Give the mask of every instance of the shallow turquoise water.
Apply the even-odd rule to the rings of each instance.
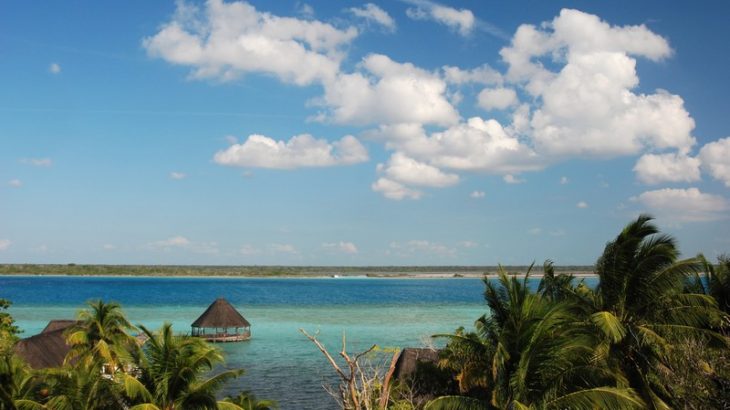
[[[226,352],[226,367],[244,367],[247,374],[226,386],[226,391],[251,390],[260,397],[278,400],[283,409],[332,409],[336,406],[321,385],[335,382],[334,373],[316,347],[297,330],[303,328],[311,333],[319,331],[321,339],[333,354],[340,350],[342,333],[346,334],[349,351],[362,351],[374,344],[384,347],[422,346],[433,342],[429,335],[451,331],[460,326],[469,327],[485,310],[482,300],[483,285],[479,279],[272,279],[188,278],[98,278],[76,277],[0,277],[0,298],[12,299],[11,313],[27,336],[38,333],[50,319],[72,318],[86,300],[97,298],[119,301],[131,322],[154,328],[169,320],[179,332],[189,332],[189,326],[217,296],[227,297],[252,324],[252,340],[245,342],[218,345]]]

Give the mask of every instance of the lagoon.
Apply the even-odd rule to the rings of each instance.
[[[244,367],[246,374],[228,385],[224,391],[231,393],[249,389],[259,397],[278,400],[282,409],[335,409],[335,404],[321,386],[336,381],[332,370],[316,347],[297,330],[302,327],[310,333],[319,331],[320,338],[333,354],[339,351],[342,334],[346,334],[349,351],[362,351],[374,344],[384,347],[413,347],[433,343],[432,334],[451,332],[459,326],[470,328],[476,318],[487,312],[482,296],[484,286],[480,279],[466,278],[442,279],[330,278],[289,279],[257,278],[85,277],[62,276],[0,276],[0,297],[13,301],[10,311],[26,337],[38,333],[50,319],[73,318],[87,300],[96,299],[119,302],[132,323],[155,329],[167,321],[179,332],[190,332],[190,324],[218,297],[226,297],[252,324],[252,340],[244,342],[219,345],[226,354],[226,367]]]

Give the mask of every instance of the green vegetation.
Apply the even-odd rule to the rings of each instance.
[[[243,369],[226,370],[213,376],[209,374],[215,366],[224,363],[221,351],[199,338],[174,334],[171,325],[165,324],[157,333],[140,326],[148,341],[142,345],[129,332],[136,329],[127,321],[118,303],[89,302],[89,309],[80,311],[77,323],[65,331],[66,341],[71,348],[61,368],[34,370],[9,351],[0,356],[0,410],[32,409],[75,410],[180,410],[184,409],[263,410],[277,407],[273,401],[257,400],[246,391],[234,398],[218,401],[216,396],[225,382],[243,374]]]
[[[484,273],[495,274],[499,268],[494,266],[367,266],[360,267],[336,266],[180,266],[146,265],[86,265],[68,264],[64,265],[10,264],[0,265],[0,275],[58,275],[81,276],[194,276],[269,277],[306,277],[340,275],[397,276],[425,274],[450,274],[462,276],[465,274],[480,275]],[[592,273],[593,268],[589,266],[562,266],[554,268],[560,272]],[[528,266],[512,266],[507,268],[511,272],[525,272]]]
[[[450,341],[441,354],[440,367],[449,370],[458,388],[452,394],[430,401],[426,409],[583,409],[604,408],[693,409],[730,407],[729,322],[726,306],[728,261],[723,257],[716,268],[700,257],[678,260],[679,253],[673,238],[660,234],[648,216],[642,215],[608,243],[596,266],[600,284],[593,290],[566,274],[556,275],[549,261],[544,267],[545,274],[536,292],[527,287],[528,274],[521,280],[501,273],[497,283],[485,279],[485,298],[491,312],[476,320],[476,332],[466,333],[461,329],[447,337]]]
[[[7,310],[10,306],[11,302],[4,299],[0,299],[0,355],[3,355],[7,353],[17,339],[17,335],[20,331],[14,324],[14,320]]]

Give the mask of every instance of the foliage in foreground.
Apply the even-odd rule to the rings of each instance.
[[[459,387],[460,396],[445,396],[432,401],[425,407],[429,410],[507,408],[517,409],[670,408],[725,408],[730,406],[730,370],[728,364],[727,310],[730,264],[724,256],[716,267],[707,264],[702,257],[679,260],[679,252],[672,237],[660,234],[649,216],[643,215],[626,227],[606,248],[595,265],[600,284],[593,290],[566,274],[555,275],[550,262],[544,265],[545,274],[536,292],[528,288],[529,272],[521,281],[502,272],[497,283],[485,279],[485,299],[491,312],[475,321],[476,332],[445,335],[450,341],[442,353],[440,366],[451,371]]]
[[[127,321],[118,303],[89,302],[89,309],[79,312],[79,322],[66,331],[67,343],[72,347],[62,367],[34,371],[18,357],[9,353],[0,356],[0,410],[32,409],[73,410],[179,410],[187,409],[262,410],[276,408],[276,402],[257,399],[247,391],[236,396],[219,402],[216,397],[225,382],[243,374],[243,369],[227,370],[210,377],[209,372],[224,361],[221,351],[199,338],[174,334],[170,324],[164,324],[159,331],[155,332],[140,326],[148,341],[142,346],[128,332],[135,328]]]

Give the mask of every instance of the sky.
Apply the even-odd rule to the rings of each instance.
[[[206,264],[210,265],[513,265],[553,259],[557,265],[593,264],[607,242],[640,213],[651,213],[662,231],[675,236],[684,257],[702,253],[711,258],[730,251],[730,122],[730,83],[727,79],[730,4],[653,1],[580,2],[391,0],[368,3],[349,1],[138,1],[118,2],[48,2],[4,1],[0,10],[0,263]]]

